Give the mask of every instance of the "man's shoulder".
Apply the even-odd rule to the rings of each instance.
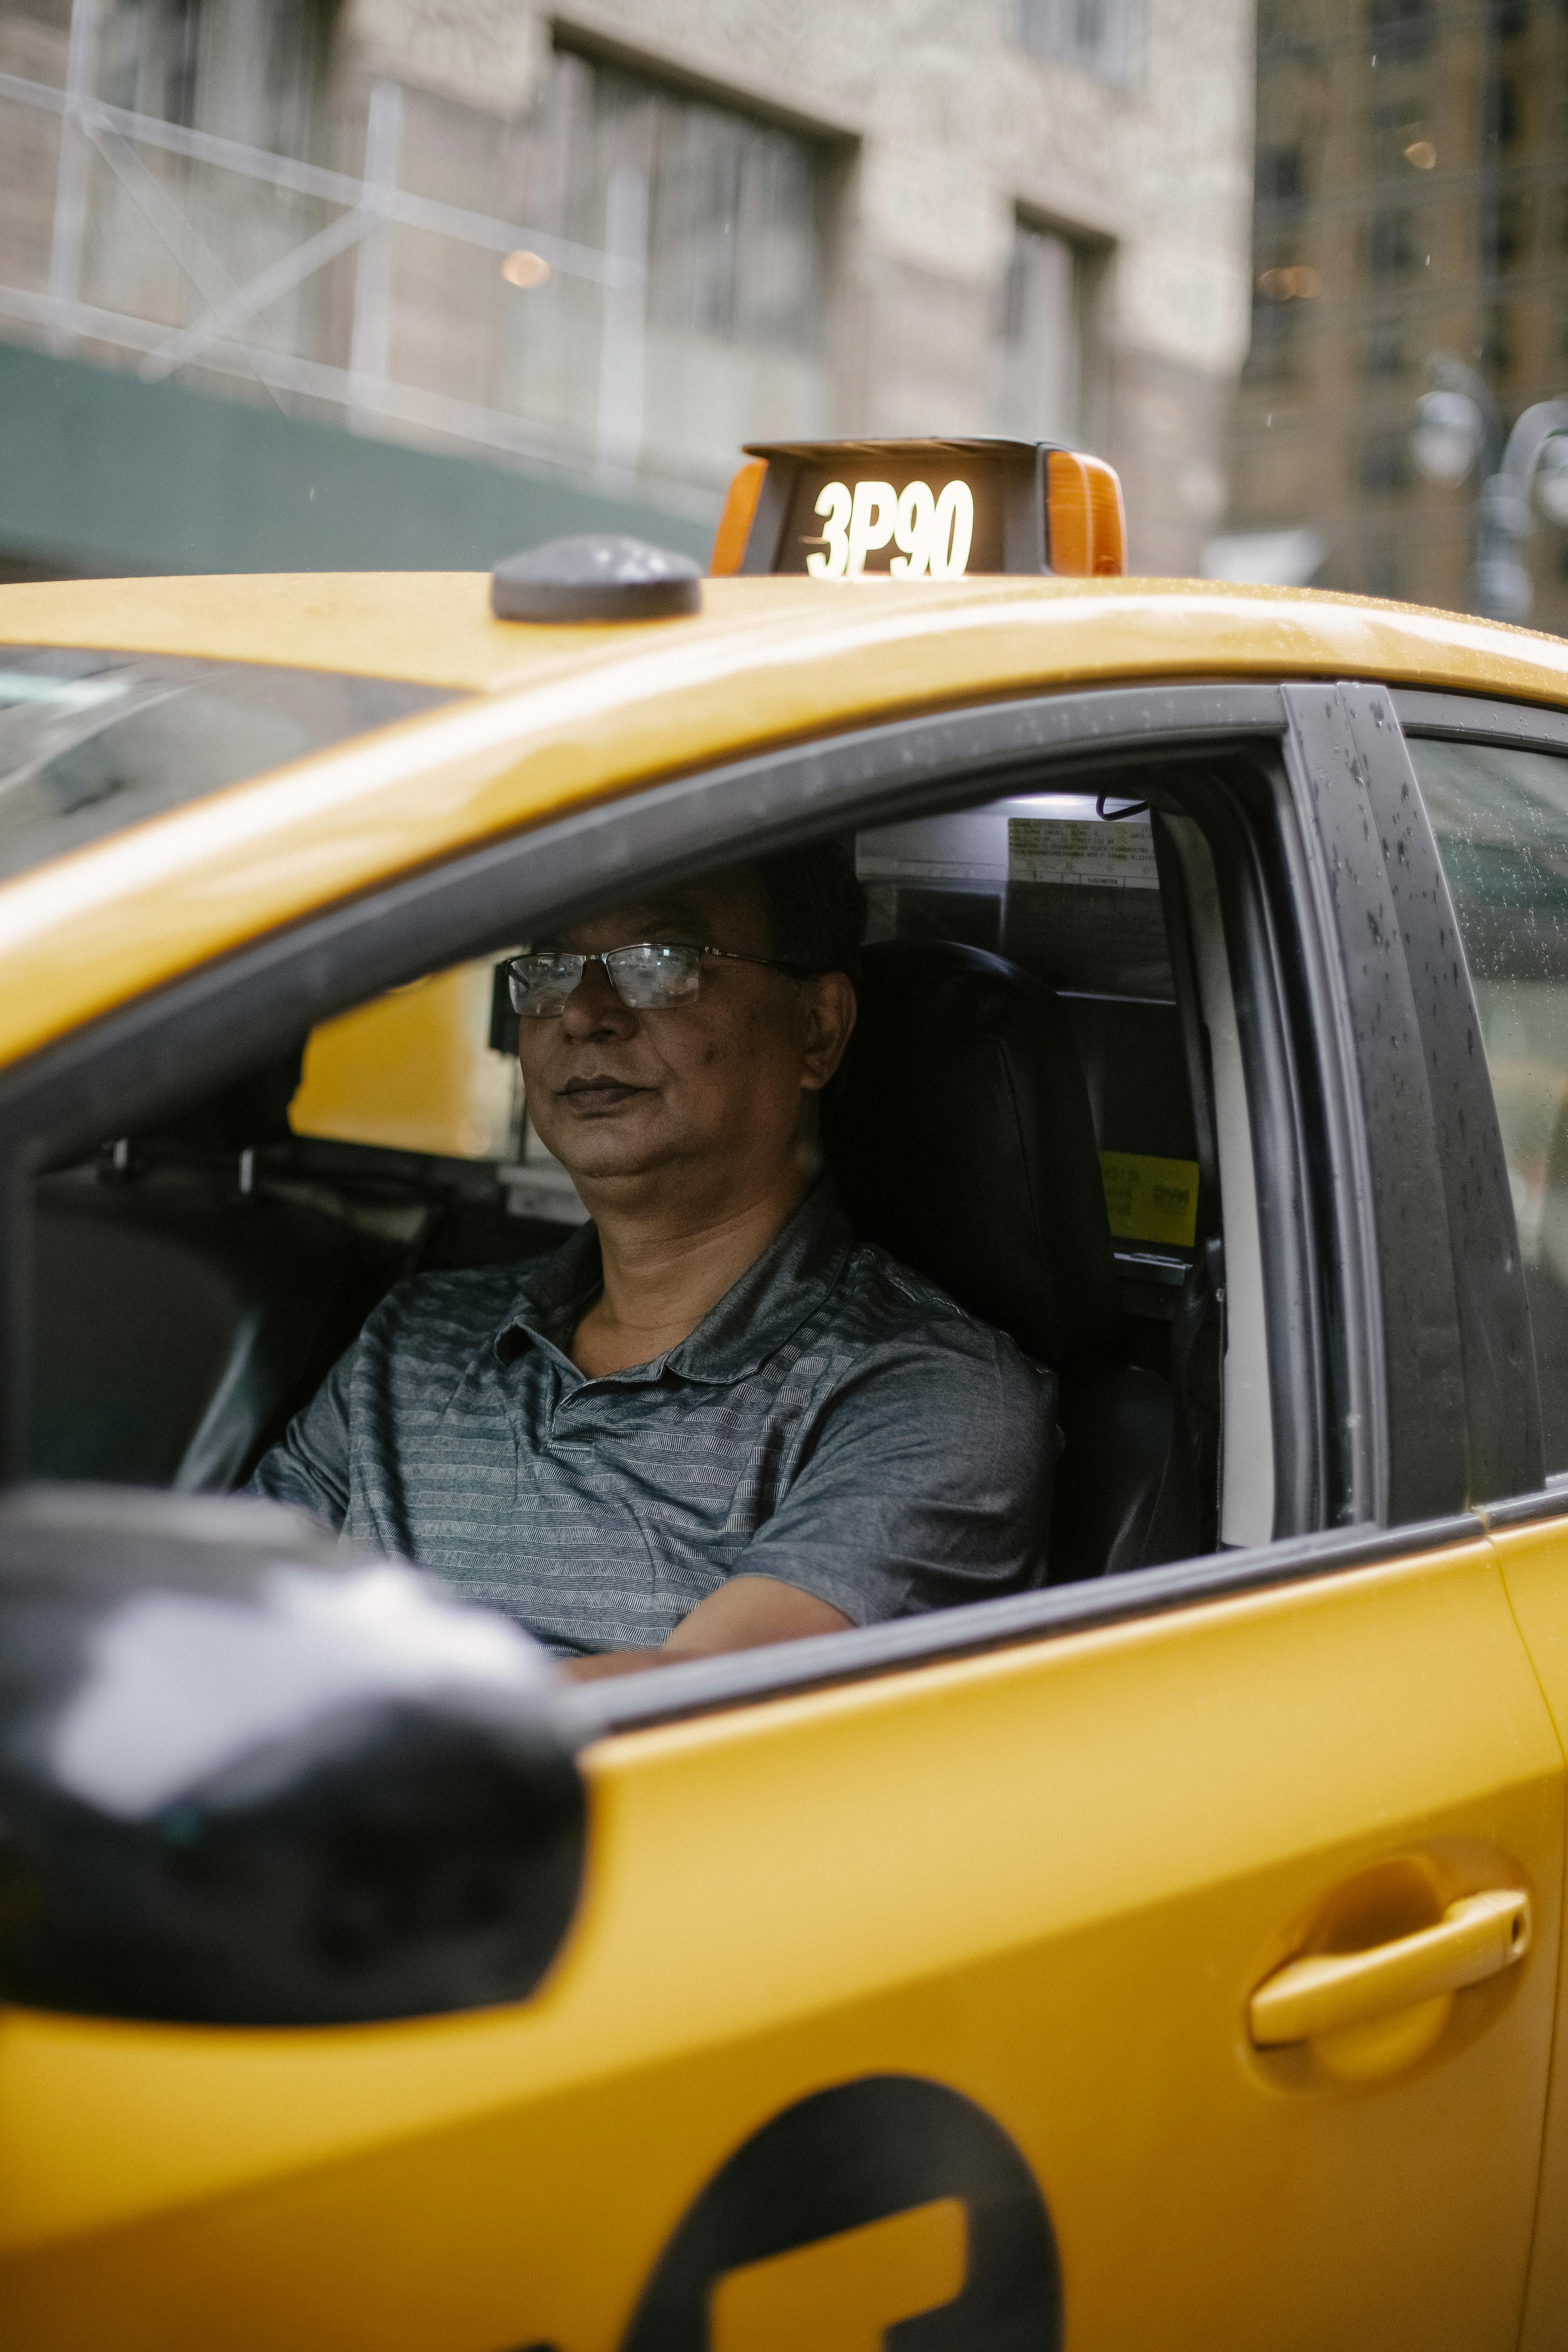
[[[876,1244],[857,1239],[847,1252],[839,1286],[844,1308],[878,1328],[930,1322],[938,1328],[971,1320],[949,1293]]]
[[[930,1349],[934,1357],[971,1362],[980,1360],[1025,1370],[1027,1361],[1006,1333],[972,1315],[944,1289],[877,1244],[857,1240],[849,1251],[827,1307],[827,1318],[838,1339],[853,1349]]]
[[[398,1352],[447,1352],[455,1348],[467,1351],[501,1329],[523,1280],[540,1261],[530,1260],[504,1265],[426,1271],[398,1283],[384,1297],[366,1324],[366,1337],[380,1347]]]

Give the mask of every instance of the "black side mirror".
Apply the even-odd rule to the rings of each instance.
[[[267,1503],[107,1488],[34,1486],[0,1497],[0,1995],[18,2003],[104,2016],[209,2023],[301,2025],[382,2020],[517,2000],[538,1985],[574,1916],[583,1874],[585,1807],[570,1735],[544,1652],[506,1618],[458,1604],[432,1578],[351,1551],[300,1515]]]

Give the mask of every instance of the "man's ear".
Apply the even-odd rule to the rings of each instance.
[[[846,973],[837,971],[813,975],[800,983],[799,993],[803,1035],[802,1086],[806,1091],[817,1091],[826,1087],[839,1067],[855,1025],[858,1007],[854,986]]]

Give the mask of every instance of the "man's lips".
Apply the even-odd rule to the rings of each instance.
[[[605,1076],[595,1077],[573,1077],[559,1091],[559,1095],[574,1109],[584,1112],[611,1109],[637,1096],[653,1092],[652,1088],[637,1086]]]

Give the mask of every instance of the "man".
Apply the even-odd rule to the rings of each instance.
[[[1027,1581],[1043,1549],[1054,1449],[1054,1385],[1007,1340],[879,1249],[856,1244],[817,1169],[815,1112],[852,1034],[862,897],[837,850],[792,853],[633,898],[521,956],[510,968],[528,1105],[540,1137],[570,1172],[593,1222],[551,1255],[519,1267],[425,1275],[394,1290],[254,1479],[252,1490],[301,1505],[358,1538],[444,1575],[471,1599],[508,1611],[584,1677],[808,1635],[1012,1590]]]

